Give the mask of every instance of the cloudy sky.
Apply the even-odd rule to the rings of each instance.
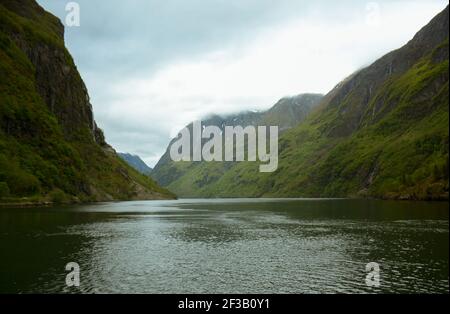
[[[66,27],[66,43],[89,90],[97,122],[104,130],[107,140],[116,150],[140,155],[152,167],[164,152],[171,137],[189,122],[210,113],[226,113],[244,110],[260,110],[270,108],[280,97],[307,92],[326,93],[341,80],[356,70],[367,65],[384,54],[403,45],[435,15],[446,7],[448,0],[405,0],[381,1],[345,0],[341,1],[259,0],[78,0],[80,11],[80,27]],[[42,6],[59,17],[65,24],[67,0],[37,0]]]

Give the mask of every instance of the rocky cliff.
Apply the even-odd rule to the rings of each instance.
[[[114,150],[106,143],[102,132],[95,122],[87,88],[83,82],[72,58],[64,45],[64,27],[58,19],[44,10],[33,0],[0,0],[0,194],[0,198],[14,200],[25,197],[29,200],[50,201],[93,201],[127,199],[148,199],[174,197],[171,193],[161,188],[149,178],[141,175],[118,158]]]

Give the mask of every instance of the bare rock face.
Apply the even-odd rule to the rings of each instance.
[[[67,139],[76,139],[80,130],[87,127],[90,131],[93,138],[101,145],[105,144],[101,130],[97,130],[97,126],[94,119],[92,106],[87,89],[77,70],[72,58],[64,46],[42,41],[30,40],[21,32],[11,34],[17,46],[24,51],[35,68],[37,87],[39,93],[53,114],[57,117]],[[64,43],[64,27],[60,21],[46,12],[33,0],[2,0],[3,5],[17,14],[37,22],[41,22],[41,17],[45,17],[46,25],[53,31],[60,43]]]
[[[94,137],[96,126],[93,115],[92,106],[90,103],[87,89],[76,71],[73,64],[69,64],[68,56],[61,50],[41,44],[31,44],[18,38],[17,42],[19,47],[26,52],[36,69],[36,79],[38,83],[38,91],[48,105],[50,110],[58,119],[64,130],[66,135],[69,139],[75,136],[77,131],[80,127],[88,127]]]

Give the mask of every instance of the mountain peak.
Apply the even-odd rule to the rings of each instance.
[[[407,72],[415,64],[421,59],[430,54],[441,45],[447,41],[448,43],[449,9],[447,5],[446,9],[441,12],[416,34],[412,40],[402,47],[387,54],[369,66],[356,72],[339,84],[330,93],[325,96],[326,103],[322,108],[330,113],[336,111],[335,121],[322,131],[333,137],[347,136],[362,126],[366,121],[364,120],[370,101],[375,95],[377,90],[390,80],[397,78]],[[372,121],[376,121],[388,113],[390,109],[382,107],[382,100],[372,109],[372,117],[377,118]],[[438,61],[442,61],[448,58],[448,47],[445,46]],[[379,111],[383,108],[388,110]]]
[[[122,158],[125,161],[132,167],[141,173],[145,175],[149,175],[152,171],[152,167],[151,169],[138,155],[134,155],[129,153],[118,153],[118,156]]]
[[[425,49],[430,49],[435,47],[444,41],[449,35],[449,5],[445,9],[436,16],[425,26],[420,30],[408,44],[415,47],[422,47]]]
[[[448,7],[426,26],[406,45],[385,55],[369,66],[349,76],[320,100],[316,110],[280,134],[279,147],[279,166],[277,172],[269,176],[258,173],[255,163],[230,163],[223,165],[215,163],[174,164],[163,158],[153,172],[157,180],[183,197],[371,197],[401,199],[418,199],[433,200],[448,199]],[[284,97],[273,107],[267,111],[262,125],[278,125],[280,121],[290,124],[289,117],[296,116],[295,110],[308,107],[305,101],[309,96],[301,95],[293,97]]]

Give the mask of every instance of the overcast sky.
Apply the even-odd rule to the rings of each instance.
[[[342,79],[386,53],[403,45],[434,16],[446,7],[448,0],[401,0],[372,2],[359,0],[332,1],[270,0],[77,0],[80,7],[80,27],[66,28],[66,43],[89,90],[97,124],[105,130],[106,139],[116,150],[140,155],[152,167],[164,152],[170,139],[183,127],[191,121],[209,113],[226,113],[244,110],[266,110],[282,97],[307,92],[326,93]],[[65,21],[67,0],[37,0],[42,6]]]

